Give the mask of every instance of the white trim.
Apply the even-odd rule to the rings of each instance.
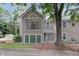
[[[36,45],[37,43],[37,36],[35,34],[36,41]]]
[[[42,35],[42,43],[44,43],[44,32]]]
[[[67,32],[62,32],[62,40],[67,40]],[[66,39],[63,39],[63,34],[66,34]]]
[[[24,37],[23,42],[26,43],[25,40],[25,35],[24,34],[23,39]],[[30,42],[29,40],[29,42],[28,45]],[[30,38],[30,37],[29,36],[29,38]]]
[[[43,42],[43,37],[41,33],[41,45]]]
[[[30,35],[28,35],[29,37],[29,45],[30,43]],[[25,41],[25,43],[26,43],[26,42]]]
[[[25,43],[25,35],[23,35],[22,39],[22,43]]]
[[[40,18],[23,18],[23,20],[31,19],[38,20],[43,20]]]
[[[42,21],[40,24],[41,27],[38,29],[31,29],[31,25],[32,23],[31,22],[35,21],[33,22],[38,21],[39,23],[39,20],[41,21],[41,19],[34,19],[32,18],[33,19],[29,18],[31,19],[23,19],[26,20],[33,20],[31,21],[27,21],[29,22],[28,25],[27,27],[26,25],[27,29],[26,31],[31,30],[35,30],[33,31],[37,30],[41,30],[42,28],[42,23],[41,25]]]

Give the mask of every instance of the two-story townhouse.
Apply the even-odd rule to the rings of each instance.
[[[44,18],[44,16],[42,16],[39,12],[35,10],[36,11],[32,11],[31,8],[27,10],[20,16],[20,17],[16,23],[19,24],[20,32],[21,37],[22,35],[22,43],[40,43],[51,42],[55,42],[56,40],[56,25],[55,21],[49,21],[49,20]],[[68,42],[77,41],[78,43],[79,39],[78,41],[79,37],[79,22],[72,22],[68,20],[62,20],[62,27],[61,25],[62,29],[61,32],[62,30],[62,40]]]

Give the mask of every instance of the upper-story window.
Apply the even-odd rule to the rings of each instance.
[[[66,21],[63,21],[63,28],[66,28]]]
[[[75,23],[72,23],[72,26],[75,26]]]
[[[49,22],[47,22],[47,29],[49,29]]]
[[[31,29],[40,29],[40,23],[37,21],[31,21]]]
[[[31,30],[34,29],[41,29],[41,22],[39,20],[31,19],[32,20],[28,20],[27,23],[27,29]]]

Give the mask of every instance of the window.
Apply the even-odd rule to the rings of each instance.
[[[28,43],[41,43],[41,35],[25,35],[25,42]]]
[[[62,38],[63,40],[67,39],[67,35],[64,31],[62,34]]]
[[[46,41],[46,33],[44,33],[44,41]]]
[[[49,29],[49,22],[47,22],[47,29]]]
[[[37,21],[32,21],[31,24],[31,29],[40,29],[40,25],[41,26],[39,22]]]
[[[32,18],[31,20],[27,20],[27,29],[31,30],[34,29],[41,29],[41,21],[39,20],[34,20],[36,19],[33,20]]]
[[[41,35],[37,35],[37,43],[41,43]]]
[[[66,21],[63,21],[63,27],[66,28]]]
[[[25,42],[28,43],[29,43],[29,35],[25,35]]]
[[[72,23],[72,26],[75,26],[75,23]]]
[[[30,35],[30,43],[36,43],[36,39],[35,35]]]

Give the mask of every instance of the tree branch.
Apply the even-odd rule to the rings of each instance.
[[[64,3],[61,3],[60,6],[59,12],[57,12],[61,15],[63,11],[64,7]]]
[[[54,11],[55,18],[58,19],[58,4],[57,3],[53,3]]]

